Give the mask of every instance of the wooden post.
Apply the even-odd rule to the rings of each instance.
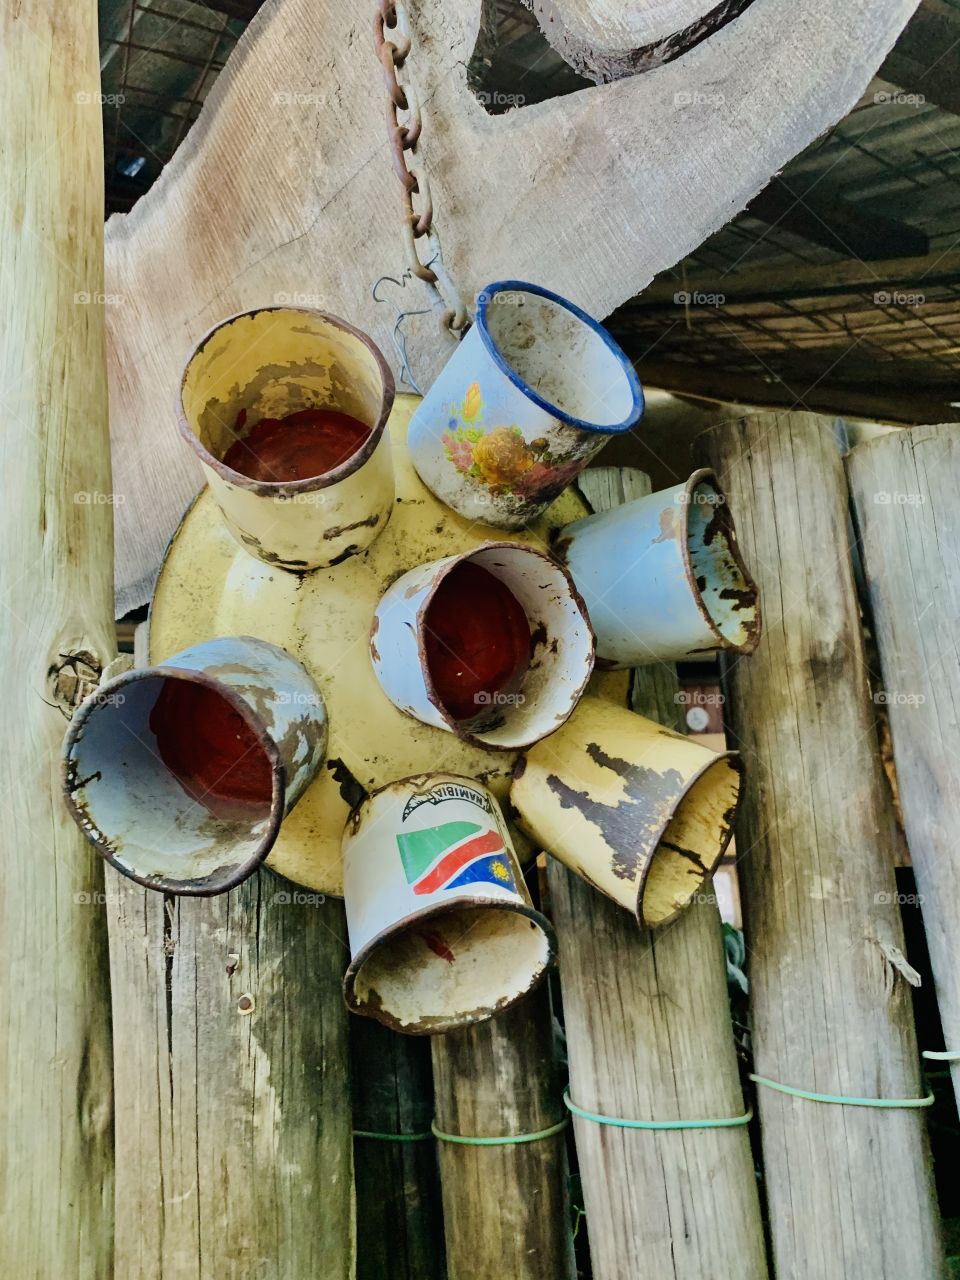
[[[351,1117],[346,1016],[340,986],[347,955],[342,904],[297,899],[294,887],[263,870],[228,894],[212,899],[168,899],[116,876],[109,895],[115,1021],[117,1120],[117,1275],[127,1280],[156,1280],[184,1276],[236,1280],[309,1276],[321,1280],[352,1280],[354,1244]]]
[[[380,1140],[357,1135],[354,1142],[355,1179],[357,1203],[357,1280],[441,1280],[445,1276],[442,1213],[436,1145],[432,1137],[411,1142]],[[351,1017],[350,1022],[355,1130],[386,1134],[429,1134],[434,1112],[430,1045],[425,1038],[397,1034],[369,1017]]]
[[[4,485],[0,511],[0,660],[5,675],[0,803],[4,835],[0,939],[0,1276],[103,1280],[112,1270],[113,1146],[109,993],[102,863],[67,814],[61,794],[59,753],[68,716],[116,653],[112,609],[112,511],[103,318],[103,171],[96,4],[27,0],[0,6],[0,191],[0,314],[3,318],[0,345],[0,473]]]
[[[552,1137],[528,1143],[492,1146],[471,1146],[439,1141],[448,1276],[452,1280],[574,1280],[575,1275],[563,1130]],[[534,994],[491,1020],[432,1039],[437,1125],[445,1133],[473,1136],[501,1136],[539,1132],[559,1122],[564,1116],[555,1057],[549,989],[545,983]]]
[[[548,878],[560,949],[560,967],[572,1097],[583,1108],[608,1115],[649,1120],[738,1116],[745,1110],[732,1035],[718,909],[711,901],[695,902],[673,925],[656,932],[640,928],[628,914],[551,859]],[[707,1276],[762,1280],[767,1274],[756,1182],[747,1128],[635,1132],[574,1120],[593,1273],[597,1280],[646,1275],[697,1280]],[[684,727],[675,668],[658,665],[635,671],[634,709],[681,732]],[[581,477],[580,486],[598,511],[650,492],[649,480],[640,472],[599,469]]]
[[[835,1096],[907,1100],[924,1095],[911,1010],[909,979],[896,896],[893,819],[882,774],[864,664],[864,649],[848,546],[846,485],[829,420],[798,413],[748,416],[708,430],[702,445],[733,505],[741,548],[758,581],[764,613],[764,638],[752,658],[727,664],[728,712],[749,772],[737,835],[751,991],[755,1071],[781,1084]],[[800,1280],[930,1280],[944,1274],[923,1110],[839,1106],[790,1097],[767,1087],[758,1087],[765,1179],[776,1272]]]
[[[959,1056],[950,1064],[955,1092],[960,1100],[960,870],[956,855],[956,834],[960,827],[960,721],[957,710],[960,681],[960,639],[956,628],[960,609],[960,514],[955,487],[960,470],[960,425],[947,424],[888,434],[849,453],[847,469],[860,538],[872,621],[880,653],[884,698],[890,720],[901,805],[921,904],[947,1050]]]

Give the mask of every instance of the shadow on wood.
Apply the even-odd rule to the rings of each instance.
[[[357,1280],[442,1280],[446,1273],[443,1240],[443,1222],[436,1143],[432,1136],[418,1141],[390,1141],[357,1135],[354,1140],[354,1161],[357,1204]],[[425,1038],[397,1034],[371,1018],[357,1016],[349,1018],[351,1047],[355,1129],[380,1134],[429,1135],[434,1113],[430,1042]]]

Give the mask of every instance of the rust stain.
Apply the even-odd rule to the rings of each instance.
[[[455,963],[455,955],[438,932],[433,931],[419,930],[418,935],[433,953],[450,964]]]
[[[655,545],[675,538],[676,532],[675,512],[673,506],[662,509],[659,519],[660,534],[652,540],[651,545]]]
[[[551,548],[552,554],[558,559],[565,562],[570,547],[573,541],[572,537],[568,536],[555,539]]]
[[[328,567],[332,567],[337,566],[358,553],[360,549],[358,544],[350,544],[347,548],[331,561]]]
[[[650,835],[659,831],[666,820],[671,804],[683,787],[683,778],[677,769],[668,769],[662,773],[609,755],[596,743],[587,743],[585,752],[598,765],[613,772],[624,780],[626,795],[612,806],[597,800],[585,791],[578,791],[553,773],[547,776],[547,786],[558,796],[562,808],[574,808],[599,831],[601,837],[613,855],[612,870],[621,879],[633,881],[642,870]]]
[[[341,798],[352,810],[368,797],[368,792],[359,782],[341,758],[334,758],[326,762],[326,767],[332,774],[338,785]]]
[[[323,540],[334,540],[343,536],[347,533],[362,528],[367,527],[374,528],[379,522],[381,516],[377,513],[372,515],[365,519],[346,525],[333,527],[324,531],[323,536]]]

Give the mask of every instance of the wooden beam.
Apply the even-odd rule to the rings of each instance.
[[[936,286],[957,284],[960,280],[960,250],[923,257],[900,257],[868,262],[853,261],[814,265],[798,262],[772,268],[762,267],[709,272],[694,264],[684,278],[676,268],[661,276],[621,309],[622,314],[673,304],[677,293],[722,295],[725,303],[773,301],[788,298],[812,298],[835,295],[869,295],[887,292],[921,293]]]
[[[112,616],[112,510],[103,311],[103,162],[96,5],[92,0],[24,0],[0,5],[0,243],[4,244],[0,278],[2,427],[0,431],[0,617],[0,656],[4,701],[0,796],[3,831],[3,881],[0,908],[0,1276],[100,1280],[113,1274],[113,1099],[103,862],[70,819],[61,794],[60,755],[66,720],[116,653]]]
[[[924,256],[929,252],[929,238],[923,231],[870,209],[846,202],[819,182],[808,190],[794,181],[776,178],[747,207],[744,213],[771,226],[775,226],[841,254],[866,261],[883,260],[893,257]]]
[[[738,541],[760,589],[764,618],[763,638],[750,658],[723,662],[732,743],[741,750],[748,774],[737,828],[738,866],[745,917],[755,1072],[768,1081],[833,1096],[892,1100],[924,1097],[911,1003],[913,972],[906,963],[894,868],[896,840],[891,798],[882,773],[873,706],[870,701],[860,614],[848,546],[848,494],[829,420],[798,414],[754,414],[714,427],[702,437],[702,456],[717,471],[736,517]],[[841,1277],[847,1280],[935,1280],[943,1275],[943,1254],[923,1110],[824,1104],[757,1086],[774,1270],[778,1276]]]
[[[799,408],[908,425],[953,417],[957,410],[949,408],[949,400],[960,398],[957,386],[937,388],[921,384],[883,390],[860,384],[847,384],[827,378],[813,387],[805,380],[798,388],[752,376],[703,366],[640,358],[636,364],[643,384],[714,401],[773,407]],[[641,430],[636,453],[625,444],[614,454],[617,462],[644,465]],[[620,337],[626,350],[630,351],[630,338]]]
[[[910,847],[947,1049],[960,1054],[960,868],[955,851],[955,836],[960,827],[960,729],[955,702],[960,680],[960,650],[956,623],[960,588],[960,513],[955,484],[960,471],[960,424],[944,424],[888,435],[856,448],[847,456],[847,471],[859,535],[871,617],[880,655],[885,700],[890,721],[901,806]],[[956,1094],[960,1098],[960,1058],[950,1064]]]
[[[881,67],[878,76],[909,92],[922,95],[924,99],[954,114],[960,114],[960,76],[957,72],[958,42],[960,38],[960,23],[956,9],[950,7],[941,0],[923,0]]]

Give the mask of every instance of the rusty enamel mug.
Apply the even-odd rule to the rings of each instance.
[[[547,851],[629,912],[642,924],[654,928],[670,921],[684,909],[712,875],[730,840],[741,795],[742,765],[735,753],[719,754],[607,700],[587,696],[566,725],[547,742],[530,750],[516,765],[510,796],[520,826]]]
[[[400,710],[425,723],[454,732],[465,741],[490,749],[519,750],[555,731],[571,713],[590,678],[594,663],[594,638],[586,612],[567,571],[551,557],[528,545],[511,542],[490,542],[473,551],[421,565],[400,577],[382,596],[373,621],[370,645],[372,664],[383,691]],[[530,662],[518,690],[477,694],[476,715],[458,719],[444,703],[430,664],[427,639],[431,630],[431,608],[445,579],[464,563],[480,567],[504,585],[522,609],[529,632]],[[470,613],[464,613],[464,627],[470,629]]]
[[[64,744],[65,794],[69,810],[83,832],[114,868],[147,887],[177,894],[208,895],[225,891],[245,879],[268,854],[284,816],[292,809],[320,767],[326,746],[327,722],[322,695],[304,668],[279,647],[251,637],[227,637],[198,644],[153,667],[129,671],[101,685],[75,712]]]
[[[344,890],[351,959],[343,984],[347,1007],[407,1034],[432,1034],[487,1019],[521,999],[543,979],[554,960],[555,942],[551,925],[531,904],[503,816],[493,796],[474,780],[449,774],[423,774],[400,780],[374,792],[353,811],[343,834]]]
[[[329,566],[367,548],[386,524],[395,499],[389,436],[384,429],[394,400],[394,379],[380,351],[370,338],[344,321],[311,309],[271,307],[238,314],[217,325],[200,341],[187,363],[182,380],[178,413],[181,434],[200,459],[206,479],[231,533],[246,548],[265,563],[296,572]],[[326,409],[349,415],[371,430],[354,451],[324,473],[297,480],[253,479],[223,462],[225,453],[267,419],[281,419],[307,409]]]
[[[749,654],[757,645],[761,631],[759,594],[738,548],[732,516],[715,474],[706,468],[693,473],[685,483],[574,522],[560,530],[552,550],[567,565],[585,601],[596,634],[598,666],[633,667],[657,661],[672,662],[720,649]]]
[[[611,437],[631,430],[642,418],[644,403],[641,385],[627,356],[599,323],[569,301],[537,285],[519,281],[499,281],[488,286],[478,295],[475,322],[424,398],[409,426],[408,447],[418,475],[437,497],[462,515],[505,529],[518,529],[538,516],[585,467]]]

